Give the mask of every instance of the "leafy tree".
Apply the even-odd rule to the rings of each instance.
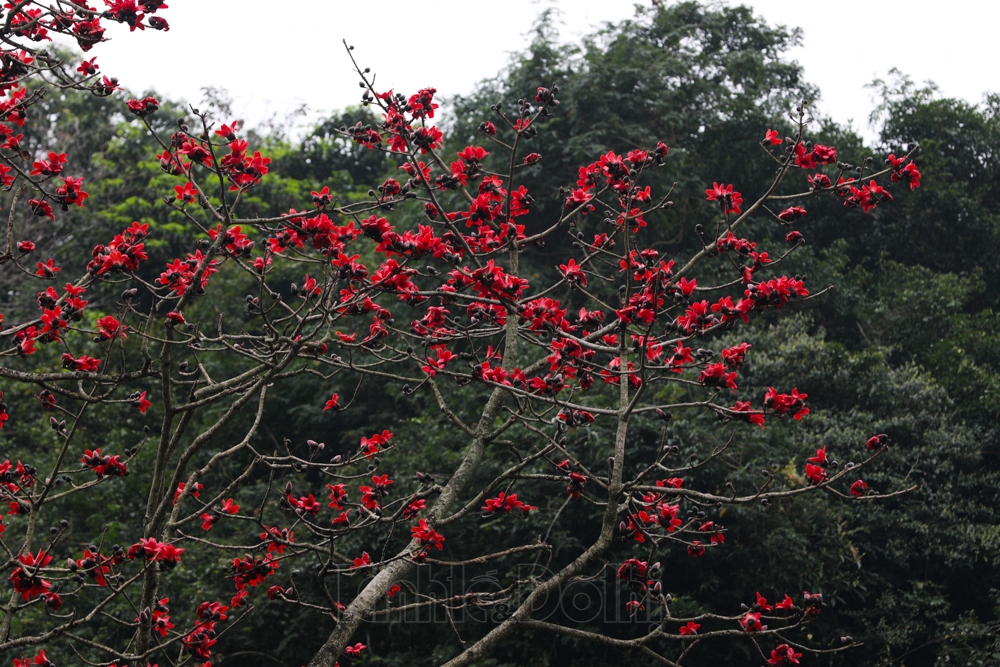
[[[808,141],[808,111],[799,103],[784,140],[762,123],[743,126],[767,165],[754,200],[717,181],[705,190],[698,243],[680,265],[645,242],[671,201],[651,173],[673,170],[666,144],[641,138],[617,152],[603,148],[557,181],[568,187],[534,197],[521,180],[549,163],[528,145],[567,110],[587,108],[585,96],[561,102],[556,87],[532,86],[532,95],[482,120],[482,141],[448,154],[435,119],[435,89],[404,96],[379,92],[359,66],[366,105],[382,119],[316,130],[304,161],[276,146],[293,178],[278,178],[262,138],[196,110],[157,121],[161,103],[152,95],[126,101],[123,152],[141,127],[156,145],[155,168],[129,171],[143,195],[129,205],[153,211],[145,192],[158,191],[156,225],[133,220],[81,259],[79,249],[15,245],[13,231],[32,230],[21,215],[58,219],[61,208],[91,203],[64,155],[44,148],[34,155],[9,139],[0,155],[12,190],[3,270],[40,278],[35,312],[17,311],[0,335],[9,403],[0,407],[0,424],[24,457],[0,464],[8,515],[2,537],[13,592],[1,610],[0,650],[38,649],[35,665],[71,648],[90,663],[203,662],[229,647],[228,629],[256,612],[279,628],[298,610],[329,634],[286,649],[318,666],[366,654],[362,623],[411,613],[465,613],[478,622],[462,642],[437,645],[431,660],[468,665],[496,650],[525,651],[510,640],[520,631],[563,637],[662,661],[732,653],[774,665],[798,663],[804,652],[828,656],[857,646],[821,625],[823,577],[803,578],[812,593],[721,596],[695,582],[705,555],[726,550],[726,509],[738,520],[761,520],[752,508],[778,508],[822,490],[853,506],[895,499],[909,491],[888,469],[878,495],[858,475],[889,452],[890,436],[863,431],[860,420],[833,445],[858,456],[855,465],[836,465],[826,448],[795,443],[791,434],[813,405],[783,371],[761,383],[741,369],[769,346],[728,340],[753,319],[773,322],[813,296],[805,281],[780,271],[802,244],[795,201],[821,195],[865,210],[888,205],[892,180],[919,186],[920,174],[907,155],[848,184],[823,183],[818,174],[843,174],[833,147]],[[726,88],[772,91],[761,75],[798,76],[774,58],[790,38],[755,22],[742,34],[745,12],[707,11],[689,4],[651,14],[655,31],[627,22],[624,32],[684,50],[698,37],[703,79],[681,79],[690,102],[724,106],[719,123],[733,138],[755,107]],[[15,6],[3,36],[16,42],[45,39],[47,29],[76,36],[85,49],[100,39],[102,20],[165,29],[158,1],[113,0],[102,14],[69,2]],[[83,62],[76,75],[49,53],[6,51],[4,122],[30,121],[40,98],[17,86],[26,76],[107,97],[116,85]],[[409,433],[337,420],[340,411],[381,394],[430,402],[440,415],[414,411]],[[310,190],[310,208],[297,208],[311,179],[377,175],[388,158],[362,159],[345,139],[403,162],[408,180],[387,179],[364,194]],[[743,463],[764,426],[807,460],[751,480]],[[622,622],[575,624],[565,601],[599,580],[605,596],[590,605]],[[571,240],[555,271],[536,278],[533,250],[568,228]],[[434,567],[460,567],[480,578],[441,597]],[[173,231],[184,255],[157,265],[146,244]],[[768,252],[742,234],[766,223],[786,248]],[[756,74],[737,81],[714,68],[744,62]],[[668,32],[672,16],[700,26],[676,41]],[[798,328],[774,342],[793,354]],[[681,76],[681,63],[665,62],[660,77]],[[808,626],[817,630],[807,644],[788,637]],[[307,626],[290,622],[288,635],[303,637]],[[365,383],[392,387],[362,394]]]
[[[997,554],[991,535],[995,481],[997,330],[995,307],[998,290],[993,256],[975,252],[982,242],[989,246],[996,233],[996,97],[979,106],[945,98],[898,77],[875,84],[884,99],[874,119],[883,127],[875,151],[850,130],[824,120],[816,142],[839,147],[844,155],[873,157],[872,166],[919,143],[924,178],[936,187],[894,192],[895,206],[877,208],[866,222],[860,212],[844,217],[842,202],[820,196],[808,202],[802,230],[809,244],[791,259],[789,268],[819,285],[837,285],[832,293],[805,306],[811,316],[801,324],[815,336],[809,345],[841,348],[842,363],[875,363],[888,376],[917,373],[930,390],[941,427],[957,435],[913,445],[920,453],[902,474],[921,481],[919,491],[887,515],[883,506],[851,517],[857,529],[837,547],[811,549],[802,571],[844,571],[844,589],[853,592],[825,617],[870,647],[854,659],[863,664],[930,664],[949,655],[988,664],[995,653]],[[527,187],[552,191],[573,181],[575,164],[594,152],[626,150],[642,137],[665,137],[684,172],[662,183],[678,181],[674,207],[649,230],[654,248],[677,248],[694,242],[691,220],[710,225],[695,203],[702,184],[718,180],[760,187],[767,175],[756,158],[760,148],[737,129],[740,117],[755,127],[787,128],[783,105],[817,96],[782,52],[795,36],[756,21],[748,8],[720,8],[680,3],[641,12],[636,20],[607,27],[574,52],[553,47],[551,21],[541,20],[534,44],[494,81],[487,81],[473,97],[457,100],[459,130],[471,136],[478,122],[475,107],[513,97],[536,81],[555,82],[568,112],[553,116],[531,146],[545,157],[545,166],[524,171]],[[830,417],[870,414],[869,400],[847,391],[827,392],[828,380],[804,386],[811,395],[823,394]],[[728,63],[694,86],[656,74],[678,61],[693,78],[714,71],[700,62]],[[735,582],[730,597],[746,594],[728,561],[704,579]],[[752,469],[768,468],[780,441],[767,438],[768,446],[745,464]],[[918,421],[926,406],[907,401],[892,407],[896,419]],[[770,570],[771,552],[739,561],[757,575]],[[729,41],[737,46],[720,50],[729,16],[747,33]],[[712,104],[699,107],[687,101],[691,90],[715,90]],[[809,528],[790,522],[773,528],[782,535],[801,536]],[[685,36],[688,49],[661,49],[665,36]],[[774,44],[740,54],[739,44]],[[921,502],[931,503],[936,514],[920,516]],[[756,228],[761,238],[779,238],[769,228]],[[768,65],[787,75],[758,76]],[[812,356],[799,358],[800,369],[813,368]],[[913,529],[891,531],[892,521]],[[722,85],[724,81],[750,81],[750,85]],[[950,486],[962,487],[962,493],[944,492]],[[892,547],[879,538],[889,531]],[[551,271],[552,260],[535,269]],[[823,373],[839,373],[835,364]]]

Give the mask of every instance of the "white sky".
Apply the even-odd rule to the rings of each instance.
[[[203,86],[225,87],[235,100],[234,113],[254,125],[275,112],[281,115],[303,104],[314,114],[359,103],[360,90],[340,40],[346,37],[360,63],[378,74],[378,87],[409,93],[433,85],[442,96],[469,92],[478,80],[495,75],[507,61],[509,53],[525,47],[534,18],[545,7],[556,3],[562,12],[561,40],[574,42],[594,24],[631,17],[635,2],[624,0],[504,0],[496,3],[467,0],[281,0],[170,0],[162,14],[171,24],[171,31],[131,34],[114,24],[107,34],[114,39],[93,49],[103,72],[118,77],[124,86],[136,92],[151,88],[171,97],[199,102]],[[1000,22],[1000,2],[993,0],[871,0],[858,4],[838,6],[815,0],[745,0],[770,22],[804,29],[804,45],[790,55],[804,66],[806,79],[819,85],[823,96],[819,109],[842,123],[851,119],[864,134],[873,102],[864,85],[895,66],[918,82],[933,80],[945,95],[980,102],[985,91],[1000,91],[1000,71],[996,67],[996,27]]]

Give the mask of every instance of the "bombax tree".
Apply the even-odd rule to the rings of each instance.
[[[821,590],[760,593],[741,608],[687,614],[673,603],[670,577],[680,559],[710,558],[713,549],[754,549],[754,544],[728,544],[722,514],[729,505],[770,505],[821,490],[838,502],[868,502],[906,489],[869,489],[862,470],[889,450],[888,437],[876,434],[844,453],[810,442],[805,468],[783,476],[765,471],[758,486],[699,489],[695,481],[749,430],[805,419],[811,408],[793,379],[755,394],[740,389],[740,368],[759,351],[745,344],[717,345],[768,312],[777,317],[823,292],[781,272],[782,261],[805,241],[797,228],[812,197],[834,197],[865,211],[891,201],[890,186],[919,187],[920,175],[908,152],[881,165],[839,163],[835,147],[810,144],[808,109],[793,109],[780,131],[760,127],[761,158],[774,166],[772,185],[747,199],[730,183],[707,186],[704,206],[715,207],[715,226],[695,229],[703,247],[687,259],[667,259],[643,239],[669,212],[671,192],[654,192],[643,181],[652,170],[671,170],[669,148],[662,143],[597,156],[558,194],[561,212],[547,220],[532,220],[533,196],[518,180],[520,169],[546,161],[530,148],[541,118],[561,113],[557,86],[548,83],[517,102],[483,109],[480,144],[444,154],[433,87],[407,94],[376,89],[367,69],[355,67],[378,124],[343,126],[342,135],[398,161],[402,175],[374,185],[366,199],[342,204],[324,187],[298,210],[267,218],[253,216],[253,190],[268,176],[269,160],[241,137],[239,125],[195,111],[168,137],[152,128],[157,99],[129,99],[122,107],[147,126],[161,168],[177,180],[162,200],[194,230],[189,254],[150,268],[145,250],[155,232],[138,221],[95,248],[87,265],[65,266],[58,256],[35,257],[31,234],[70,206],[85,206],[87,193],[57,145],[32,155],[18,147],[19,126],[32,122],[32,103],[57,85],[110,95],[117,87],[90,58],[75,68],[29,48],[53,32],[74,36],[86,51],[102,39],[104,22],[166,29],[157,1],[113,0],[99,11],[78,2],[18,3],[4,13],[0,166],[8,193],[3,270],[37,280],[37,311],[5,322],[0,334],[0,376],[9,401],[0,408],[4,436],[40,434],[21,459],[0,463],[1,492],[10,509],[0,528],[5,576],[13,590],[1,608],[0,649],[19,665],[75,660],[97,665],[204,664],[226,650],[226,632],[262,606],[275,606],[284,619],[308,612],[324,618],[310,665],[327,667],[364,656],[363,624],[441,608],[445,624],[461,612],[488,609],[442,661],[470,665],[526,628],[602,643],[656,662],[678,665],[711,639],[744,641],[764,663],[797,664],[803,653],[850,650],[854,640],[808,641],[804,629],[823,607]],[[395,436],[390,422],[351,442],[287,439],[288,419],[270,408],[268,399],[304,377],[323,386],[310,409],[336,420],[355,407],[363,381],[392,386],[434,404],[464,444],[433,474],[412,468],[426,443]],[[622,621],[609,632],[580,629],[552,611],[579,583],[604,580],[604,616]],[[138,478],[143,497],[120,499],[101,534],[83,536],[66,518],[71,508]],[[467,574],[515,572],[486,591],[474,586],[429,590],[418,570],[461,565]],[[511,542],[477,553],[454,537],[487,522],[509,522]],[[717,440],[678,447],[670,430],[704,415],[716,420]],[[765,249],[747,237],[752,225],[785,227],[785,246]],[[572,252],[552,265],[538,249],[557,234],[570,234]],[[129,442],[110,440],[110,424],[128,425]],[[208,572],[193,595],[186,572]],[[574,543],[557,545],[549,536],[570,531]],[[41,414],[52,429],[32,431]],[[230,299],[235,284],[246,299]]]

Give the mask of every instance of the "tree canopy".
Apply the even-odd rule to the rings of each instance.
[[[741,430],[738,446],[720,456],[722,468],[693,472],[688,482],[722,495],[773,478],[788,486],[802,485],[806,453],[821,447],[844,453],[873,433],[887,433],[898,448],[866,481],[875,488],[916,490],[879,502],[848,505],[817,493],[800,502],[726,508],[727,545],[757,545],[754,550],[721,548],[671,566],[675,610],[694,615],[720,604],[735,609],[758,593],[817,591],[826,605],[808,631],[831,648],[845,635],[864,645],[846,654],[816,655],[811,664],[895,665],[994,664],[1000,659],[1000,494],[997,417],[1000,413],[1000,266],[992,250],[1000,240],[1000,97],[991,94],[976,106],[895,75],[874,85],[881,102],[873,114],[878,136],[874,144],[828,118],[814,118],[812,137],[859,162],[841,167],[845,174],[881,169],[886,155],[915,149],[925,187],[893,189],[894,202],[864,214],[833,197],[809,199],[800,226],[806,244],[781,269],[830,292],[801,304],[794,316],[766,314],[715,347],[749,343],[754,351],[741,371],[741,388],[760,393],[791,376],[816,408],[801,424]],[[719,218],[702,193],[714,183],[731,183],[744,192],[761,192],[777,168],[760,147],[766,128],[794,137],[796,107],[811,116],[821,95],[787,54],[800,38],[796,31],[768,24],[747,7],[676,1],[638,9],[635,18],[603,27],[575,46],[559,42],[551,9],[539,16],[531,45],[473,92],[449,99],[446,154],[483,141],[480,127],[491,104],[512,112],[541,85],[558,91],[559,106],[538,119],[526,146],[542,157],[517,173],[535,201],[522,220],[530,236],[561,214],[582,166],[611,150],[620,154],[665,142],[670,166],[648,177],[655,191],[671,191],[672,206],[649,214],[646,244],[671,257],[699,251]],[[38,103],[49,126],[33,125],[23,140],[30,151],[59,139],[91,187],[87,210],[61,216],[39,235],[39,245],[71,261],[88,262],[91,249],[136,220],[158,233],[145,245],[152,260],[136,275],[152,284],[162,266],[208,236],[161,199],[175,186],[151,152],[144,126],[120,114],[121,99],[68,90]],[[327,384],[305,373],[271,398],[261,438],[278,447],[283,437],[300,444],[321,431],[327,443],[355,441],[392,422],[395,436],[426,445],[403,453],[403,467],[435,474],[457,466],[467,439],[427,396],[372,382],[337,388],[356,408],[332,418],[315,407]],[[338,204],[364,203],[377,183],[400,177],[399,161],[351,141],[344,131],[381,122],[370,105],[332,114],[299,139],[250,133],[272,160],[273,173],[245,197],[249,212],[261,218],[312,207],[312,193],[326,186]],[[223,662],[306,664],[325,636],[323,612],[304,608],[290,622],[278,599],[261,605],[218,642]],[[389,620],[363,625],[369,664],[437,665],[454,656],[454,640],[474,642],[498,622],[484,613],[483,619],[429,623]],[[497,519],[456,525],[448,538],[466,555],[499,551],[544,535],[557,545],[549,563],[564,563],[591,538],[601,508],[573,511],[557,526],[534,516],[515,524]],[[127,477],[61,509],[71,524],[70,543],[114,542],[144,520],[133,499],[147,496],[138,479]],[[634,664],[634,655],[535,627],[492,651],[489,665]],[[636,418],[632,434],[638,450],[674,447],[685,456],[711,450],[720,434],[715,416],[676,417],[665,437],[659,419],[648,413]],[[4,429],[5,458],[40,458],[49,421],[34,394],[6,390],[5,400],[21,409],[18,430]],[[546,619],[621,639],[633,636],[636,625],[600,617],[602,603],[581,588],[578,609],[553,608]],[[192,545],[190,563],[176,575],[184,598],[197,598],[229,566],[206,546]],[[551,238],[523,262],[525,275],[561,279],[557,265],[581,246],[572,238]],[[702,646],[692,659],[705,664],[760,665],[760,657],[737,640]],[[8,321],[36,308],[36,287],[12,275],[0,303]],[[149,124],[166,137],[193,118],[184,104],[162,100]],[[785,248],[785,230],[763,215],[745,227],[773,255]],[[134,416],[104,426],[108,451],[134,446],[139,425]],[[613,424],[597,422],[577,445],[596,461],[614,438]],[[215,285],[220,303],[244,300],[246,284],[235,271],[221,271]],[[502,561],[496,572],[476,581],[487,592],[528,576]],[[215,317],[217,305],[195,300],[189,319]],[[108,624],[98,639],[125,642],[131,630]],[[112,307],[120,289],[96,288],[92,302]],[[454,391],[455,410],[470,410],[479,395]],[[221,439],[238,440],[250,414],[228,426]],[[421,210],[404,201],[396,210],[401,219],[418,220]],[[484,480],[503,473],[502,461],[489,461],[479,473]],[[323,595],[320,584],[302,579],[298,596]],[[220,364],[205,371],[236,375],[241,366]],[[39,358],[56,370],[60,357],[43,351]],[[517,487],[522,495],[543,485],[538,479]],[[219,414],[209,410],[195,427],[207,427]],[[261,477],[246,492],[263,492],[269,482]],[[564,510],[555,502],[543,508],[548,518]],[[287,268],[281,284],[302,278]],[[86,428],[104,427],[96,415]],[[228,535],[222,521],[212,535]]]

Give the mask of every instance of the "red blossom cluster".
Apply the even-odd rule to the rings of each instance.
[[[756,200],[720,182],[705,190],[720,225],[688,261],[667,257],[648,233],[671,203],[648,184],[647,173],[670,165],[665,143],[603,151],[556,195],[556,217],[545,222],[532,216],[536,196],[519,179],[520,168],[546,169],[546,160],[527,146],[559,107],[558,88],[544,86],[479,126],[482,139],[446,155],[433,87],[408,95],[378,89],[362,69],[363,104],[377,108],[381,121],[342,128],[343,137],[401,161],[399,173],[341,206],[328,185],[272,218],[237,216],[247,192],[271,177],[272,161],[240,137],[237,121],[219,126],[196,110],[197,125],[161,137],[152,122],[160,104],[154,97],[126,101],[123,108],[160,141],[159,165],[174,183],[163,203],[201,232],[154,280],[142,277],[156,230],[136,222],[93,250],[91,259],[61,291],[51,284],[63,269],[52,258],[22,267],[34,241],[10,242],[1,259],[42,283],[37,312],[0,331],[0,352],[20,362],[50,343],[63,366],[2,374],[34,385],[32,403],[51,413],[52,433],[83,467],[40,478],[29,464],[0,464],[0,495],[9,506],[8,523],[26,541],[13,550],[9,580],[23,603],[42,598],[51,610],[65,603],[51,583],[64,576],[48,552],[66,549],[58,524],[49,547],[33,549],[27,523],[57,500],[132,473],[150,477],[141,532],[127,549],[94,543],[66,560],[78,589],[65,597],[85,617],[83,589],[135,587],[134,651],[144,660],[158,651],[154,635],[200,661],[210,660],[230,611],[255,603],[303,606],[338,620],[320,664],[333,665],[341,652],[357,658],[368,646],[349,642],[378,599],[393,605],[403,577],[465,548],[456,532],[518,511],[533,529],[569,515],[595,523],[585,556],[539,579],[511,618],[530,618],[540,598],[581,577],[600,574],[594,563],[621,562],[614,579],[629,590],[628,616],[656,610],[686,637],[733,633],[767,638],[819,614],[823,597],[809,593],[771,605],[761,594],[737,616],[673,617],[661,565],[650,556],[707,558],[730,545],[720,508],[828,488],[848,501],[873,499],[864,480],[850,482],[820,447],[785,488],[749,487],[722,493],[695,489],[667,436],[674,416],[700,410],[725,421],[760,426],[785,417],[793,424],[810,414],[806,392],[754,389],[741,380],[758,351],[747,342],[723,344],[715,336],[741,330],[759,316],[814,297],[802,277],[783,274],[780,263],[802,243],[803,206],[767,207],[777,186],[800,175],[803,192],[780,200],[829,195],[865,212],[892,200],[891,183],[921,184],[910,156],[889,155],[885,171],[847,177],[834,147],[808,143],[801,113],[792,139],[768,128],[761,145],[780,166],[772,188]],[[441,458],[453,472],[400,474],[395,449],[421,446],[407,432],[368,424],[339,430],[345,441],[282,438],[278,422],[265,418],[283,379],[309,377],[323,386],[300,409],[333,424],[356,401],[362,380],[400,384],[403,396],[421,392],[470,444]],[[26,52],[7,51],[0,77],[0,177],[7,188],[21,179],[34,191],[27,205],[33,215],[55,219],[54,207],[86,206],[82,179],[63,175],[67,154],[49,150],[23,156],[18,133],[34,100],[20,80],[40,67]],[[10,30],[29,41],[47,40],[49,30],[74,36],[85,50],[103,39],[102,20],[166,30],[157,0],[107,0],[101,13],[82,4],[11,8]],[[187,549],[239,549],[224,579],[236,587],[229,605],[209,601],[171,613],[166,596]],[[69,444],[92,429],[78,406],[162,419],[161,432],[115,456]],[[524,263],[533,249],[566,228],[572,230],[574,257],[559,258],[550,285]],[[210,279],[249,286],[235,313],[213,300],[220,317],[209,320],[193,303],[222,289]],[[328,578],[368,575],[356,598],[342,602],[319,594]],[[319,559],[314,587],[276,580],[280,564]],[[77,67],[77,84],[101,96],[117,89],[90,58]],[[517,548],[473,556],[472,564],[551,548],[550,531],[540,530]],[[635,420],[649,420],[664,436],[654,449],[627,428]],[[797,647],[782,642],[770,651],[770,665],[798,665]],[[774,248],[757,224],[779,225],[791,247]],[[887,434],[869,439],[864,466],[887,448]],[[0,428],[21,423],[0,392]],[[581,442],[606,439],[605,426],[615,432],[597,460]],[[111,307],[104,288],[129,283]],[[268,489],[260,498],[244,490],[251,479]],[[155,448],[155,456],[134,458],[140,446]],[[471,596],[448,604],[481,604]],[[576,509],[597,503],[593,516]],[[90,471],[82,484],[69,475]]]

